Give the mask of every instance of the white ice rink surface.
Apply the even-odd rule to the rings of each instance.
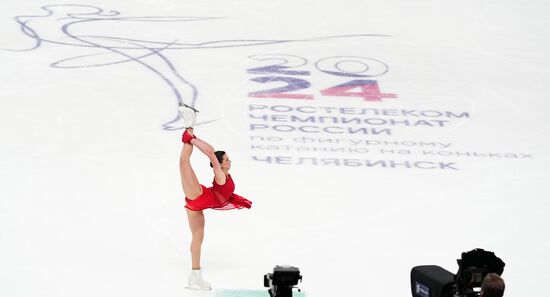
[[[217,289],[262,289],[262,276],[279,263],[299,266],[304,277],[302,288],[309,297],[358,296],[411,297],[409,275],[412,266],[434,264],[456,273],[459,254],[477,247],[492,251],[506,263],[503,276],[507,284],[505,296],[544,296],[550,276],[550,224],[549,181],[550,7],[549,1],[286,1],[120,1],[58,2],[5,0],[0,6],[0,239],[0,297],[196,296],[184,289],[190,264],[188,249],[190,238],[179,175],[180,122],[174,121],[178,99],[201,110],[196,134],[229,153],[237,193],[253,200],[253,209],[226,212],[206,211],[206,236],[203,248],[204,273]],[[213,175],[206,159],[197,149],[191,159],[202,184],[209,185]],[[357,88],[338,89],[332,87],[355,81]]]

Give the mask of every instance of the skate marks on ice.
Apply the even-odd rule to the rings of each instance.
[[[40,7],[41,13],[15,16],[14,20],[18,23],[23,34],[33,39],[34,45],[25,49],[3,49],[3,50],[24,52],[34,50],[45,44],[61,47],[69,47],[79,51],[77,55],[52,62],[50,66],[56,68],[71,68],[111,67],[118,64],[129,63],[137,63],[143,71],[147,71],[153,74],[170,90],[175,101],[174,108],[175,112],[179,103],[184,103],[195,108],[199,95],[199,90],[194,84],[185,78],[172,59],[168,55],[168,51],[208,50],[213,49],[271,45],[284,43],[311,42],[330,39],[345,38],[388,37],[388,35],[376,34],[354,34],[316,37],[303,39],[271,40],[267,39],[247,39],[207,40],[200,42],[185,42],[185,36],[172,40],[162,40],[163,33],[172,32],[174,23],[208,21],[223,19],[223,17],[165,16],[124,16],[117,10],[106,10],[98,6],[79,4],[64,4],[60,5],[47,5]],[[108,24],[114,27],[122,23],[127,24],[136,24],[161,23],[163,30],[158,32],[159,40],[147,40],[129,36],[101,35],[95,35],[86,32],[86,29],[97,29],[101,25]],[[183,129],[176,112],[174,117],[163,124],[163,129],[168,131]],[[216,120],[198,123],[199,126]]]

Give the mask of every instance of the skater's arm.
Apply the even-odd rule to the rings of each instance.
[[[196,138],[191,141],[191,143],[207,156],[212,164],[216,183],[220,185],[225,184],[226,180],[226,176],[222,169],[221,170],[221,165],[218,160],[215,154],[215,149],[209,144],[200,138]]]

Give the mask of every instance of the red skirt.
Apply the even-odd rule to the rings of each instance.
[[[221,210],[229,210],[234,209],[251,208],[252,202],[243,197],[233,193],[227,198],[223,196],[219,193],[211,188],[208,188],[202,185],[202,194],[194,199],[192,201],[186,197],[186,203],[185,207],[190,210],[194,211],[198,211],[210,208],[210,209]]]

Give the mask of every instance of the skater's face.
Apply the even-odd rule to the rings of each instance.
[[[222,158],[222,160],[221,165],[222,169],[226,170],[226,171],[230,169],[231,165],[231,161],[228,156],[227,154],[224,154]]]

